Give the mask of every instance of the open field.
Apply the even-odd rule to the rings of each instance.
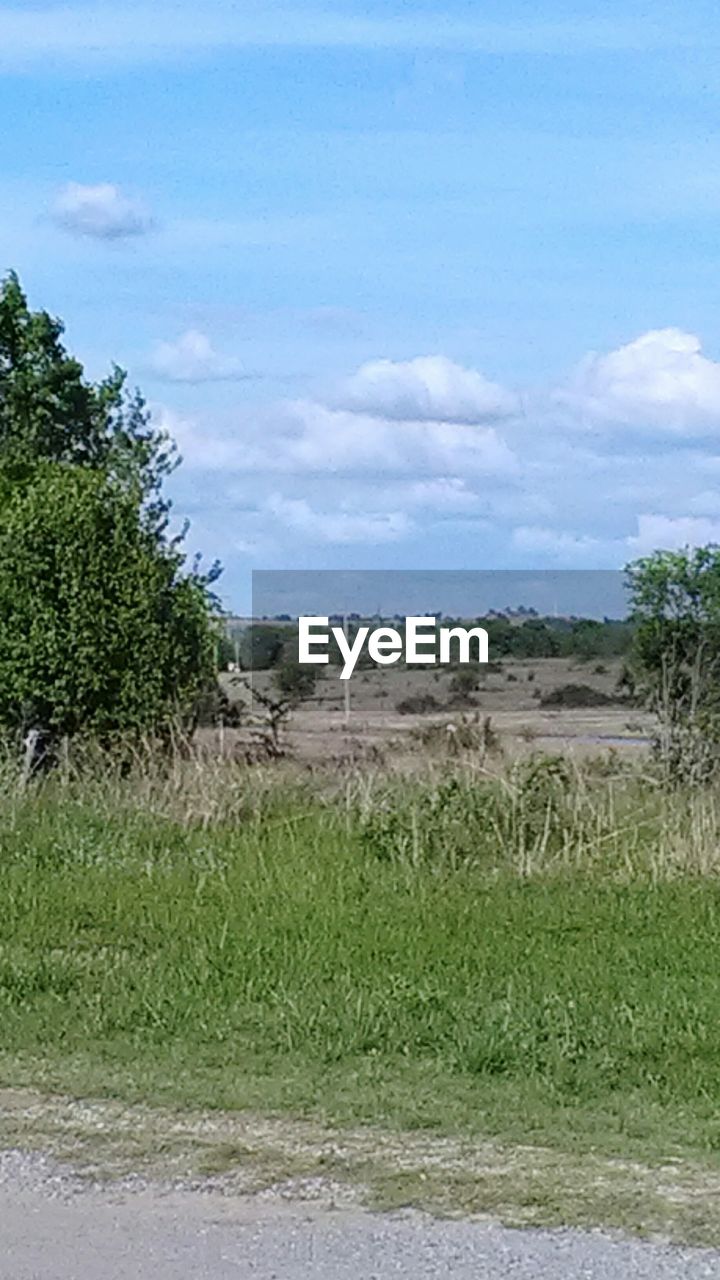
[[[345,757],[364,748],[417,751],[407,740],[419,729],[429,724],[446,724],[464,716],[489,717],[505,751],[512,755],[531,747],[596,753],[604,744],[635,752],[652,730],[651,718],[616,697],[622,661],[581,662],[563,657],[518,661],[504,659],[499,670],[480,670],[478,690],[469,696],[457,696],[452,689],[453,671],[397,668],[356,672],[350,680],[350,719],[345,720],[345,688],[334,667],[328,668],[318,682],[315,695],[295,709],[288,738],[293,753],[307,760],[329,760]],[[557,709],[541,705],[543,697],[568,684],[585,685],[608,699],[607,705]],[[398,713],[397,705],[423,694],[433,695],[439,707],[423,715]],[[243,687],[226,674],[222,681],[230,697],[245,701]],[[272,672],[257,672],[252,677],[253,686],[263,691],[272,687]]]
[[[720,910],[720,798],[711,792],[665,797],[638,762],[603,758],[596,764],[536,756],[487,771],[471,752],[459,759],[425,759],[422,774],[282,763],[268,770],[198,758],[142,765],[128,777],[55,778],[24,794],[6,778],[0,832],[0,957],[1,1079],[6,1086],[160,1106],[300,1120],[338,1133],[359,1127],[386,1134],[416,1132],[508,1153],[532,1150],[540,1163],[557,1161],[555,1177],[527,1180],[527,1161],[509,1155],[509,1173],[484,1175],[477,1167],[438,1181],[397,1170],[368,1178],[381,1202],[461,1205],[519,1220],[605,1222],[701,1240],[717,1238],[707,1189],[720,1172],[717,1103],[720,1093],[717,951]],[[573,1162],[621,1160],[672,1169],[684,1209],[646,1209],[633,1173],[578,1198]],[[216,1155],[224,1171],[255,1167],[264,1153],[232,1142]],[[438,1201],[440,1181],[453,1193]]]

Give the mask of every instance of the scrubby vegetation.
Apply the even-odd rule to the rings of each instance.
[[[607,706],[613,704],[617,699],[597,689],[585,684],[570,683],[550,690],[540,697],[540,705],[544,707],[569,708]]]
[[[400,700],[396,705],[396,711],[401,715],[412,715],[431,714],[442,710],[442,705],[431,692],[421,692]]]
[[[629,656],[625,679],[629,690],[655,713],[659,727],[655,747],[667,782],[700,784],[716,777],[720,768],[720,547],[710,546],[673,552],[657,552],[634,563],[628,570],[636,634]]]

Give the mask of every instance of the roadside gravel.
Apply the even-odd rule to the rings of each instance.
[[[386,1280],[399,1277],[417,1280],[603,1280],[697,1280],[720,1276],[720,1252],[632,1241],[595,1231],[511,1229],[484,1222],[438,1220],[414,1211],[379,1215],[353,1208],[329,1209],[267,1197],[226,1195],[199,1189],[172,1189],[137,1177],[109,1185],[91,1184],[45,1155],[14,1150],[0,1153],[0,1280]]]

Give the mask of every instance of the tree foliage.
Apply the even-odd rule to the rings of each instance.
[[[154,430],[141,397],[127,394],[124,374],[117,367],[106,380],[93,385],[62,344],[63,325],[45,312],[31,312],[16,276],[10,275],[0,289],[0,725],[19,731],[37,727],[52,739],[89,731],[106,738],[118,733],[165,729],[172,723],[190,724],[199,694],[213,677],[215,644],[214,601],[209,588],[215,573],[185,572],[181,540],[166,537],[169,504],[162,493],[162,481],[174,465],[173,447],[163,434]]]
[[[11,273],[0,287],[0,466],[19,482],[36,461],[63,462],[102,471],[137,489],[142,496],[144,518],[162,527],[169,506],[161,494],[162,482],[175,464],[174,446],[165,434],[154,429],[141,395],[127,392],[125,373],[115,365],[107,378],[94,385],[85,378],[82,365],[67,353],[62,343],[64,324],[44,311],[31,312],[17,276]]]
[[[249,671],[266,670],[274,666],[280,661],[290,633],[287,625],[259,622],[249,627],[243,632],[240,645],[240,664],[243,669]]]
[[[155,536],[140,521],[137,497],[102,472],[60,463],[41,463],[25,485],[5,494],[0,519],[0,722],[20,728],[42,726],[55,736],[92,732],[104,735],[125,731],[159,730],[173,722],[185,721],[212,672],[214,657],[205,581],[181,572],[181,555],[176,549],[159,547]]]
[[[703,548],[656,552],[631,564],[626,571],[633,606],[634,642],[628,666],[630,686],[657,715],[660,727],[656,747],[667,773],[674,779],[700,781],[715,773],[720,763],[720,547],[708,546]]]

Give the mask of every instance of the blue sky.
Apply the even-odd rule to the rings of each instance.
[[[720,21],[710,2],[574,4],[539,0],[335,3],[150,0],[66,3],[0,4],[0,267],[18,269],[33,303],[64,316],[70,345],[96,377],[115,359],[143,389],[157,417],[176,437],[186,461],[171,482],[176,512],[192,520],[188,546],[223,560],[226,601],[247,608],[251,568],[612,568],[653,547],[720,539],[720,76]]]

